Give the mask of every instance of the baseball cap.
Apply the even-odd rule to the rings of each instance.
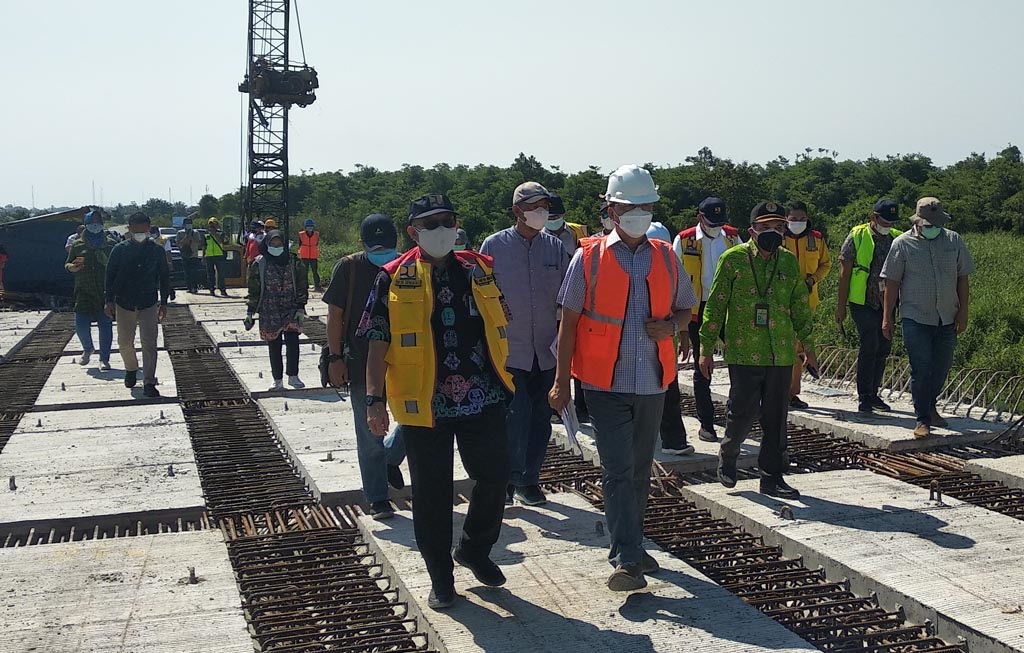
[[[899,219],[899,205],[895,200],[884,198],[874,202],[873,209],[874,214],[884,221],[892,223]]]
[[[532,181],[528,181],[518,185],[514,191],[512,204],[515,205],[524,202],[532,202],[541,199],[550,199],[551,195],[544,186],[537,182]]]
[[[409,223],[414,219],[423,218],[440,213],[447,212],[455,213],[455,210],[449,198],[445,194],[426,194],[414,200],[410,205],[408,217]]]
[[[549,215],[554,216],[564,215],[566,211],[565,210],[562,198],[557,193],[549,193],[549,203],[550,201]]]
[[[751,224],[778,220],[785,221],[786,217],[781,213],[782,208],[778,203],[768,200],[758,203],[751,212],[750,219]]]
[[[397,233],[392,219],[384,214],[377,213],[366,216],[361,223],[361,239],[365,247],[369,250],[377,248],[392,249],[397,248]]]
[[[728,219],[725,201],[718,197],[710,196],[701,201],[698,207],[698,211],[710,224],[717,225],[723,225],[727,223]]]
[[[915,217],[925,221],[931,225],[941,227],[950,220],[950,216],[945,212],[942,203],[936,197],[925,197],[918,200],[916,206]]]

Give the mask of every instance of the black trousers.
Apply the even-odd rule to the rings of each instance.
[[[199,286],[202,274],[202,263],[200,259],[195,257],[182,257],[182,261],[183,265],[186,282],[186,286],[189,292],[196,292]]]
[[[747,437],[754,422],[760,417],[762,436],[758,464],[762,475],[779,475],[785,471],[784,457],[787,444],[787,422],[792,366],[763,366],[729,365],[730,387],[726,428],[720,451],[721,461],[734,464],[739,455],[742,443]]]
[[[319,272],[318,263],[318,259],[303,259],[303,261],[309,268],[312,273],[313,278],[314,286],[318,288],[321,286],[321,280]]]
[[[692,358],[694,362],[693,377],[693,382],[697,416],[702,428],[709,431],[715,431],[714,414],[714,407],[711,396],[710,387],[710,381],[700,371],[697,361],[700,355],[701,344],[699,330],[703,320],[705,302],[701,302],[698,311],[697,320],[689,322],[689,329],[692,353]]]
[[[206,256],[205,262],[207,277],[207,288],[212,291],[216,289],[222,291],[226,290],[226,283],[225,274],[226,262],[224,256]]]
[[[282,346],[286,347],[287,373],[290,377],[298,375],[299,361],[299,332],[289,331],[280,334],[276,340],[268,341],[269,353],[273,380],[282,380],[285,369],[282,360]]]
[[[687,445],[687,437],[682,417],[680,401],[680,390],[678,382],[678,378],[674,378],[665,392],[663,412],[660,423],[660,435],[663,448],[681,448]]]
[[[453,442],[457,441],[462,463],[470,477],[475,481],[459,545],[469,558],[488,556],[499,535],[502,522],[509,474],[509,465],[506,436],[506,410],[503,403],[486,408],[479,416],[455,420],[438,421],[433,428],[402,426],[413,487],[413,514],[415,538],[434,587],[451,587],[454,582],[451,552],[453,535]]]
[[[876,396],[883,379],[888,357],[891,351],[891,341],[884,337],[881,328],[884,310],[851,303],[848,308],[858,331],[859,339],[859,351],[857,367],[857,386],[859,401],[866,401]]]

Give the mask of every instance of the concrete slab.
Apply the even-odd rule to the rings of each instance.
[[[984,479],[999,482],[1009,487],[1024,490],[1024,455],[1017,455],[1000,458],[969,460],[965,462],[965,471],[979,475]]]
[[[425,606],[430,583],[414,541],[410,512],[399,512],[394,519],[382,523],[363,517],[361,527],[370,534],[369,543],[380,552],[386,567],[392,571],[412,609],[421,615],[420,622],[432,635],[431,644],[443,651],[555,651],[559,653],[610,651],[810,651],[814,648],[780,625],[750,607],[679,560],[657,549],[651,552],[662,566],[662,571],[649,577],[647,590],[626,595],[609,591],[604,583],[612,568],[607,563],[608,536],[596,534],[595,524],[605,518],[580,497],[568,494],[553,494],[545,507],[527,509],[519,507],[507,509],[501,536],[491,555],[509,579],[503,588],[482,587],[465,568],[456,567],[456,587],[462,597],[451,609],[438,613]],[[460,529],[466,506],[456,507],[456,529]]]
[[[687,435],[687,443],[695,448],[695,453],[682,456],[662,453],[660,438],[656,445],[655,460],[671,470],[687,473],[710,471],[717,469],[721,435],[719,432],[719,442],[703,442],[697,436],[700,426],[699,420],[684,415],[683,420]],[[584,458],[597,465],[601,465],[592,424],[581,424],[581,432],[577,434]],[[759,452],[759,443],[754,440],[747,440],[742,444],[740,456],[737,462],[738,468],[751,468],[756,466]],[[557,424],[552,427],[552,439],[565,449],[571,447],[563,425]]]
[[[273,383],[267,346],[247,346],[245,347],[224,347],[219,350],[249,393],[265,393]],[[323,390],[319,383],[319,374],[318,367],[320,352],[318,347],[315,351],[309,343],[300,347],[299,376],[311,391],[315,390],[314,386]],[[286,393],[292,394],[296,391],[288,387],[286,382]]]
[[[794,519],[782,519],[777,513],[783,502],[758,494],[756,481],[741,481],[732,491],[713,483],[684,487],[685,494],[714,514],[763,536],[769,544],[780,544],[788,555],[803,555],[806,567],[824,566],[830,578],[848,577],[857,592],[876,590],[883,605],[891,609],[896,603],[903,605],[911,621],[920,623],[929,618],[936,626],[938,635],[950,642],[965,636],[971,652],[1024,650],[1024,537],[1024,522],[945,497],[943,505],[928,501],[928,490],[865,471],[851,470],[803,475],[791,479],[804,496],[798,501],[790,503]]]
[[[17,311],[0,313],[0,357],[6,356],[16,351],[24,339],[49,315],[49,311]]]
[[[141,351],[138,355],[140,371],[136,387],[129,389],[124,386],[124,366],[120,355],[115,354],[111,358],[112,371],[99,371],[97,359],[93,359],[87,367],[77,364],[77,356],[66,355],[61,357],[39,395],[35,406],[42,409],[79,403],[93,403],[114,402],[129,403],[143,398],[143,380],[141,376]],[[158,351],[156,375],[159,383],[158,389],[165,400],[172,401],[177,394],[172,365],[166,351]]]
[[[239,594],[219,531],[201,531],[5,549],[0,550],[0,562],[5,570],[0,579],[0,627],[5,651],[87,651],[99,653],[178,652],[212,652],[252,653],[253,645],[241,610]],[[195,567],[199,582],[193,586],[184,582],[190,566]]]
[[[950,424],[948,428],[934,428],[930,437],[921,439],[914,438],[912,432],[916,424],[913,408],[909,403],[894,400],[890,402],[892,412],[863,415],[857,412],[857,400],[854,395],[804,379],[801,397],[810,404],[808,410],[789,410],[789,419],[791,423],[834,434],[873,447],[895,451],[927,449],[936,447],[984,442],[1005,428],[1004,424],[944,414]],[[723,365],[719,365],[713,376],[711,388],[713,398],[723,402],[727,401],[730,386],[728,372]],[[686,392],[693,394],[692,371],[682,371],[679,376],[680,386]]]
[[[24,417],[0,456],[0,477],[15,477],[17,490],[5,493],[5,500],[0,503],[0,523],[39,521],[175,510],[196,512],[204,506],[199,479],[183,416],[178,405],[141,405],[128,410],[123,407],[31,413]],[[167,470],[173,464],[173,477]]]
[[[64,354],[82,354],[83,348],[80,341],[76,335],[70,339],[64,350]],[[99,343],[99,334],[97,325],[93,325],[91,329],[93,345],[98,351]],[[117,339],[117,330],[116,323],[113,327],[113,336],[112,351],[116,354],[119,350]],[[158,327],[157,345],[158,349],[164,349],[163,333],[163,329]],[[141,340],[136,332],[135,346],[136,350],[141,352]],[[99,359],[94,355],[92,359],[93,364]]]

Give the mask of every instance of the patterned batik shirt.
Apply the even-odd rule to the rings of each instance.
[[[704,316],[700,331],[702,355],[712,355],[717,341],[724,328],[725,362],[729,364],[757,366],[793,366],[796,361],[797,340],[813,352],[812,321],[808,298],[808,290],[795,255],[782,248],[766,260],[752,241],[729,249],[721,256],[704,312]],[[754,325],[758,305],[768,305],[768,323],[766,327]]]
[[[436,358],[436,385],[432,403],[433,414],[436,419],[449,420],[477,416],[487,407],[504,401],[507,395],[491,365],[487,348],[484,324],[473,298],[468,270],[464,268],[454,256],[449,256],[444,266],[432,266],[431,276],[434,301],[431,320]],[[391,343],[391,331],[388,301],[391,279],[383,270],[377,277],[355,336]]]

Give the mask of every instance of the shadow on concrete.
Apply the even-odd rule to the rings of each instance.
[[[942,528],[948,526],[947,522],[926,511],[887,505],[877,508],[841,503],[804,495],[796,502],[785,502],[751,491],[743,491],[729,494],[742,497],[776,511],[785,504],[791,508],[795,519],[824,523],[868,532],[891,533],[903,532],[917,536],[942,548],[955,549],[970,549],[977,543],[971,538],[954,533],[940,532]]]
[[[87,370],[87,375],[92,378],[105,381],[123,381],[125,372],[124,372],[123,368],[118,368],[112,367],[112,369],[108,371],[103,371],[98,368],[92,368]]]
[[[845,409],[812,406],[797,412],[812,418],[821,418],[828,419],[843,423],[883,426],[890,426],[906,430],[903,439],[911,439],[913,430],[918,425],[915,413],[902,410],[893,410],[885,412],[875,412],[867,414]],[[949,427],[935,427],[933,435],[969,435],[982,431],[990,430],[994,426],[984,421],[946,415]]]

